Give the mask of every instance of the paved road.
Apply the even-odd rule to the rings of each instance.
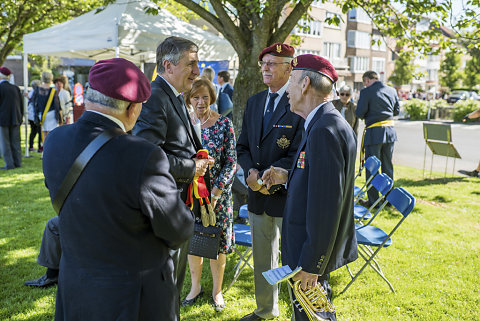
[[[395,123],[398,139],[395,145],[394,154],[394,164],[408,166],[422,169],[423,167],[425,144],[423,136],[423,121],[396,120]],[[480,159],[480,122],[472,124],[467,124],[451,123],[453,143],[462,158],[455,161],[455,171],[457,175],[459,169],[472,170],[476,168]],[[444,172],[445,168],[446,158],[441,156],[434,156],[433,167],[434,171]],[[426,168],[430,169],[431,153],[427,146],[426,163]],[[451,175],[453,167],[453,159],[449,157],[447,173]],[[363,121],[360,122],[359,134],[363,132]]]

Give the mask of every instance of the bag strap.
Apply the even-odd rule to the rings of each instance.
[[[53,100],[55,93],[55,88],[51,88],[50,92],[49,97],[46,104],[42,117],[41,124],[43,124],[47,114],[50,108],[53,101]]]
[[[67,197],[86,166],[93,157],[100,149],[103,146],[113,138],[125,133],[117,128],[105,131],[88,144],[87,146],[75,160],[72,166],[61,184],[59,189],[54,198],[52,205],[57,214],[59,214]]]

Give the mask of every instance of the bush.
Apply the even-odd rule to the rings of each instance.
[[[476,110],[480,109],[480,103],[479,101],[471,100],[458,100],[454,105],[453,116],[453,120],[456,122],[461,122],[466,115]],[[467,120],[469,122],[474,121],[476,120]]]
[[[428,106],[428,102],[423,100],[417,99],[413,99],[406,101],[403,106],[405,110],[405,113],[409,115],[409,119],[412,120],[423,120],[427,118]]]

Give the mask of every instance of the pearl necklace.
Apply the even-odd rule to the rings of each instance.
[[[210,119],[211,115],[211,109],[209,109],[209,114],[207,118],[203,123],[202,121],[200,125],[202,126]]]

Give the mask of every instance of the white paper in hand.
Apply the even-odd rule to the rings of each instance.
[[[293,277],[295,275],[302,269],[301,267],[297,267],[296,269],[292,271],[290,267],[287,265],[280,267],[263,272],[262,273],[264,277],[267,281],[269,284],[274,285],[280,282],[288,279]]]

